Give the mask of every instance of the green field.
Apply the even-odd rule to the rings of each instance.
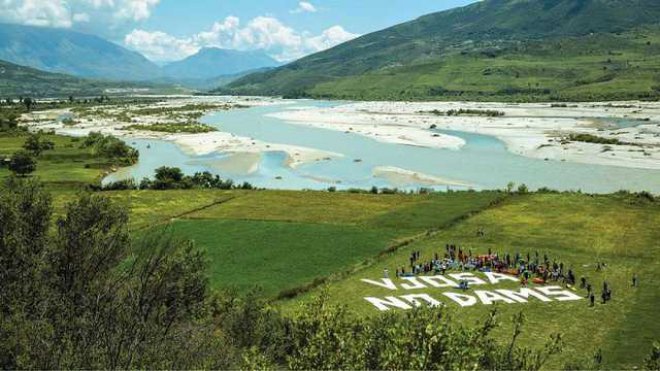
[[[443,251],[445,243],[453,243],[483,253],[489,248],[499,252],[546,253],[574,269],[577,277],[586,276],[594,285],[597,295],[605,279],[615,292],[612,302],[590,308],[586,300],[563,303],[537,303],[498,306],[505,321],[523,308],[528,320],[521,340],[530,347],[541,346],[552,332],[564,334],[565,352],[560,361],[578,360],[601,349],[608,368],[632,367],[648,354],[660,328],[655,320],[656,308],[660,303],[658,271],[660,258],[660,231],[653,226],[660,225],[660,205],[630,195],[593,196],[574,194],[538,194],[510,196],[498,204],[490,204],[503,195],[492,193],[455,193],[436,195],[367,195],[340,193],[271,191],[173,191],[167,192],[141,191],[130,193],[112,193],[112,198],[131,202],[135,227],[171,222],[171,229],[176,236],[194,240],[196,245],[207,252],[212,285],[217,288],[236,288],[242,292],[259,285],[267,297],[290,296],[302,289],[299,296],[279,302],[287,312],[297,309],[300,303],[318,295],[320,287],[327,287],[332,301],[346,305],[361,316],[378,313],[363,297],[392,295],[389,291],[359,282],[361,278],[380,279],[384,266],[394,273],[395,267],[406,265],[411,250],[420,250],[426,258]],[[458,318],[467,323],[476,323],[486,316],[490,308],[486,306],[462,308],[450,303]],[[629,288],[633,271],[640,275],[641,287]],[[398,242],[414,236],[395,252],[383,253]],[[497,330],[504,339],[512,330],[508,323]],[[607,262],[607,269],[595,272],[596,261]],[[485,230],[485,236],[479,238],[475,232]],[[314,288],[324,277],[327,284]],[[441,291],[425,290],[436,297]],[[514,283],[497,288],[515,288]]]
[[[660,302],[658,271],[660,267],[660,203],[638,195],[530,194],[509,195],[501,192],[461,192],[418,195],[380,195],[337,192],[287,191],[198,190],[142,191],[103,192],[107,196],[131,211],[130,228],[135,239],[151,231],[167,231],[177,237],[191,240],[207,254],[211,286],[217,289],[235,289],[242,294],[256,287],[286,313],[291,313],[326,289],[332,303],[345,304],[354,315],[366,316],[378,313],[363,296],[386,297],[392,292],[361,282],[361,278],[380,279],[386,267],[393,277],[396,267],[407,266],[410,251],[421,251],[422,257],[428,259],[436,252],[442,253],[447,242],[484,254],[489,248],[497,252],[546,254],[573,269],[577,277],[586,276],[599,294],[602,281],[608,281],[614,293],[612,302],[589,307],[586,301],[497,305],[504,321],[497,333],[505,340],[512,331],[510,318],[522,309],[527,319],[521,341],[530,348],[541,347],[552,333],[562,333],[565,344],[563,356],[550,362],[550,367],[573,361],[580,361],[601,349],[606,368],[628,368],[640,364],[660,331],[656,309]],[[103,170],[94,164],[101,162],[70,138],[49,136],[56,144],[56,149],[41,156],[35,177],[43,180],[54,197],[55,214],[60,214],[67,202],[73,201],[86,185],[98,183]],[[447,302],[459,321],[471,324],[481,322],[492,307],[484,305],[462,308]],[[0,150],[10,153],[22,146],[24,137],[0,137]],[[641,286],[633,289],[630,285],[633,272],[640,276]],[[442,289],[426,289],[422,291],[442,300]],[[607,262],[604,271],[595,272],[596,261]],[[518,283],[505,283],[496,288],[515,288]],[[0,169],[0,179],[8,176],[7,169]]]
[[[531,301],[527,304],[498,306],[502,315],[507,319],[522,309],[528,320],[522,340],[530,346],[541,345],[552,332],[562,332],[566,345],[564,356],[569,359],[595,353],[597,349],[602,349],[606,368],[627,368],[636,365],[650,350],[651,343],[660,331],[660,326],[655,319],[660,301],[658,271],[660,267],[660,230],[654,227],[660,224],[660,205],[636,202],[614,196],[556,195],[513,196],[498,206],[384,257],[375,264],[328,286],[330,296],[335,302],[345,304],[362,315],[377,313],[376,309],[362,297],[369,296],[382,297],[393,295],[391,291],[363,283],[360,278],[380,279],[383,275],[383,267],[388,267],[391,273],[397,267],[408,265],[409,252],[418,250],[428,259],[436,252],[442,253],[446,243],[453,243],[483,254],[488,248],[501,253],[518,251],[522,253],[538,251],[566,264],[574,269],[577,277],[584,276],[592,282],[598,294],[604,279],[610,284],[615,295],[611,303],[590,308],[586,300],[566,303],[543,303]],[[452,303],[446,303],[458,312],[458,317],[470,324],[485,316],[491,308],[484,305],[462,308]],[[642,283],[638,289],[630,288],[633,271],[638,274]],[[441,289],[427,289],[422,291],[440,299]],[[600,272],[595,271],[596,261],[607,262],[607,268]],[[508,325],[500,329],[503,337],[513,331]],[[478,237],[475,232],[481,228],[485,230],[485,237]],[[505,288],[518,286],[514,283],[499,285]],[[297,302],[288,302],[286,307],[297,307]]]
[[[55,151],[47,151],[37,158],[37,171],[31,175],[37,177],[42,181],[53,186],[68,188],[74,188],[100,181],[103,169],[107,168],[107,160],[95,155],[90,148],[80,148],[80,142],[74,138],[57,135],[44,134],[44,138],[52,141],[55,145]],[[0,135],[0,158],[10,157],[15,152],[23,149],[22,147],[28,135],[11,136]],[[8,169],[0,167],[0,179],[11,175]]]
[[[425,195],[380,195],[318,192],[213,190],[108,192],[104,194],[131,209],[131,228],[139,233],[155,228],[160,229],[167,227],[177,236],[195,241],[196,245],[206,251],[211,264],[210,278],[213,285],[218,288],[236,287],[243,290],[261,286],[265,294],[272,297],[285,291],[309,285],[328,276],[339,274],[370,264],[379,254],[420,237],[425,231],[439,228],[486,207],[504,196],[496,192]],[[55,203],[59,210],[76,192],[58,192]]]

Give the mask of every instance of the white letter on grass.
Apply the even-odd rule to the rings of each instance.
[[[384,299],[381,299],[373,297],[366,297],[364,298],[375,306],[381,311],[386,311],[393,307],[401,309],[411,309],[411,306],[405,302],[393,296],[389,296]]]
[[[435,276],[430,276],[428,277],[424,276],[420,277],[421,280],[425,282],[431,286],[436,288],[457,287],[458,285],[457,283],[441,275],[437,275]]]
[[[477,303],[477,299],[474,297],[469,295],[447,292],[443,293],[443,294],[460,305],[462,307],[466,307],[475,305]]]
[[[412,294],[408,295],[404,295],[400,297],[406,300],[416,307],[422,306],[422,300],[429,304],[429,306],[433,307],[440,306],[441,302],[438,301],[427,294]]]
[[[500,281],[507,280],[515,282],[518,282],[518,278],[510,276],[505,274],[490,272],[484,272],[484,273],[489,280],[491,284],[496,284],[500,282]]]
[[[374,285],[388,289],[393,290],[397,290],[396,286],[391,279],[384,279],[386,278],[382,279],[382,283],[380,282],[368,279],[361,279],[361,281]]]
[[[402,282],[401,287],[406,290],[423,289],[427,288],[424,284],[418,281],[416,277],[402,277],[402,279],[410,282],[413,284],[407,284],[403,283]]]
[[[548,296],[553,297],[558,301],[572,301],[584,299],[582,297],[575,294],[567,290],[563,290],[560,286],[549,286],[547,287],[542,287],[536,288],[544,294]]]
[[[528,298],[531,296],[536,298],[544,302],[551,302],[552,300],[543,295],[538,293],[532,289],[526,288],[522,288],[517,292],[503,289],[495,290],[499,293],[516,301],[520,303],[526,303]]]
[[[487,284],[487,282],[479,278],[478,278],[471,273],[453,273],[455,274],[450,274],[448,275],[459,281],[461,280],[465,280],[471,285],[482,285]]]
[[[503,301],[509,304],[515,303],[515,301],[494,292],[488,291],[476,290],[475,293],[479,298],[483,304],[487,305],[491,305],[494,301]]]

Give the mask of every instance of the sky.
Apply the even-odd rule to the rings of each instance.
[[[194,54],[204,47],[216,47],[241,50],[262,50],[279,61],[286,62],[326,49],[364,34],[417,18],[422,15],[469,4],[476,0],[221,0],[0,0],[0,22],[63,28],[94,34],[141,53],[153,61],[160,62],[179,60]]]

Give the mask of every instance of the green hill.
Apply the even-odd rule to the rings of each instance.
[[[0,60],[0,99],[13,98],[17,96],[46,97],[86,96],[108,94],[112,92],[129,91],[136,89],[143,93],[152,92],[156,90],[170,89],[166,86],[156,84],[112,82],[78,78],[63,74],[46,72]]]
[[[596,99],[645,98],[660,96],[660,2],[648,0],[486,0],[465,7],[427,15],[416,20],[364,36],[326,51],[312,55],[272,71],[250,75],[234,82],[222,92],[237,93],[363,99],[479,99],[487,100]]]

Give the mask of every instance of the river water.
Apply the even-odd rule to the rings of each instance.
[[[292,170],[286,164],[287,155],[280,152],[267,152],[262,156],[258,170],[251,174],[239,174],[224,172],[213,166],[213,162],[226,157],[226,154],[219,153],[203,156],[192,156],[182,152],[174,143],[155,140],[133,140],[128,142],[140,151],[140,163],[109,176],[104,182],[133,177],[138,180],[152,176],[155,169],[161,166],[178,166],[188,175],[198,171],[208,171],[239,182],[246,181],[260,187],[280,189],[324,189],[332,185],[339,189],[381,187],[394,187],[413,189],[429,185],[417,184],[413,181],[392,183],[386,179],[373,176],[374,167],[385,166],[395,167],[469,184],[469,187],[450,186],[454,189],[470,188],[479,189],[504,188],[509,182],[524,183],[532,189],[544,187],[560,190],[580,190],[591,193],[608,193],[623,189],[634,191],[648,190],[660,194],[660,171],[531,159],[508,152],[503,143],[494,137],[462,132],[438,131],[463,138],[467,143],[461,150],[450,150],[384,143],[359,135],[293,124],[266,115],[286,109],[329,106],[341,103],[304,100],[286,104],[216,112],[203,116],[202,121],[225,132],[266,142],[314,148],[342,154],[342,158],[306,164]],[[442,190],[448,187],[443,185],[433,187]]]

